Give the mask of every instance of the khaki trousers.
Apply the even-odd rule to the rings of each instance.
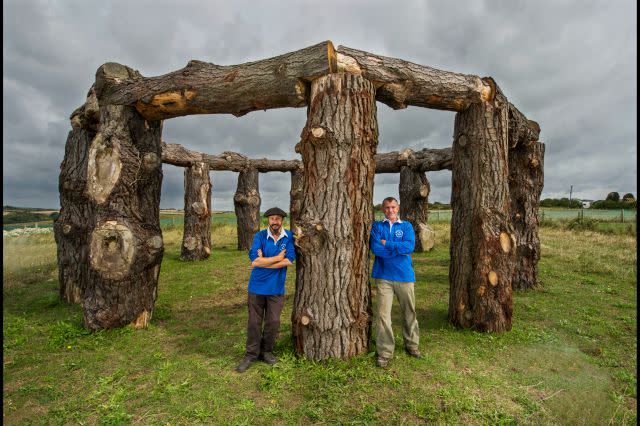
[[[403,338],[405,348],[409,350],[417,350],[419,343],[419,330],[415,308],[414,282],[403,282],[380,279],[376,279],[377,294],[376,298],[377,302],[377,320],[376,343],[378,356],[388,358],[392,358],[394,351],[395,343],[391,320],[391,312],[394,295],[397,297],[403,317]]]

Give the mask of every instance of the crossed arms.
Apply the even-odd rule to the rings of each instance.
[[[408,255],[413,252],[415,244],[415,236],[412,227],[407,227],[402,241],[391,241],[382,239],[379,229],[374,225],[371,230],[370,243],[371,251],[377,256],[383,258],[391,258],[400,255]]]
[[[287,249],[283,249],[278,255],[271,257],[264,257],[261,249],[257,250],[258,257],[250,264],[255,267],[260,267],[270,269],[276,269],[284,267],[290,266],[293,264],[289,259],[285,258],[286,250]]]

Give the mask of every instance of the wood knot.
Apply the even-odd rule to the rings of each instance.
[[[464,147],[467,143],[467,137],[463,134],[462,134],[458,137],[457,141],[457,143],[460,147]]]
[[[143,167],[147,170],[149,171],[154,170],[160,165],[160,160],[158,156],[154,153],[152,152],[147,152],[143,157]]]
[[[511,248],[511,238],[508,233],[504,232],[500,232],[500,244],[503,252],[507,253],[510,252]]]
[[[163,241],[161,236],[160,235],[156,235],[146,240],[146,245],[151,248],[156,250],[160,249],[163,245]]]
[[[183,246],[188,250],[191,251],[195,250],[198,245],[198,241],[195,237],[191,236],[187,236],[189,237],[184,238]]]
[[[300,318],[300,322],[303,326],[307,326],[310,322],[310,318],[308,316],[304,315]]]
[[[136,249],[134,242],[134,237],[129,227],[122,223],[115,221],[107,221],[97,226],[91,236],[89,251],[90,264],[93,269],[101,273],[104,278],[116,280],[121,279],[128,275],[129,271]]]
[[[314,127],[316,128],[312,128],[311,131],[312,135],[316,138],[320,138],[324,136],[325,135],[325,131],[323,128],[319,127]]]
[[[64,224],[62,227],[62,231],[64,235],[69,234],[72,228],[71,225],[67,224]]]
[[[488,274],[488,280],[491,285],[495,287],[498,283],[498,276],[496,272],[494,271],[490,271]]]

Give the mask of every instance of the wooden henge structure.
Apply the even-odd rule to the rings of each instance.
[[[291,172],[290,205],[290,217],[291,229],[295,230],[301,201],[303,168],[300,160],[289,160],[250,159],[241,154],[233,152],[224,152],[219,155],[211,155],[190,150],[178,144],[168,144],[162,141],[162,162],[184,168],[185,189],[183,242],[180,256],[184,260],[198,260],[207,258],[211,254],[210,219],[208,208],[211,204],[211,183],[208,177],[209,170],[221,170],[238,172],[237,190],[234,196],[234,207],[237,218],[237,250],[247,250],[251,247],[255,233],[259,231],[260,221],[259,210],[261,203],[259,188],[259,173],[274,172]],[[427,226],[427,204],[430,186],[425,172],[451,169],[452,148],[426,149],[415,152],[408,149],[375,155],[376,173],[400,173],[400,192],[401,218],[412,222],[416,235],[415,251],[419,252],[432,249],[433,243],[433,230]]]
[[[295,149],[301,156],[301,173],[291,172],[295,189],[295,242],[298,253],[292,327],[297,352],[313,359],[348,358],[368,351],[372,324],[368,237],[373,215],[373,176],[384,161],[376,161],[378,134],[376,100],[399,110],[410,105],[456,112],[451,152],[452,200],[449,321],[457,327],[490,332],[510,331],[513,308],[512,290],[536,286],[539,249],[537,210],[543,183],[544,144],[538,141],[540,127],[512,105],[492,78],[455,73],[345,47],[326,41],[291,53],[244,64],[224,66],[193,60],[184,68],[158,77],[145,77],[128,66],[108,62],[99,67],[85,103],[71,114],[72,129],[68,135],[59,180],[61,212],[54,225],[57,249],[61,297],[82,303],[85,327],[92,330],[125,326],[146,327],[153,313],[164,247],[159,219],[163,153],[162,120],[192,114],[232,114],[239,117],[252,111],[286,107],[307,107],[307,120]],[[194,211],[206,216],[211,188],[208,180],[209,163],[188,164],[185,190],[193,199]],[[252,206],[252,184],[259,167],[238,170],[246,181],[236,194],[239,205]],[[404,168],[405,181],[416,182],[417,169]],[[186,240],[188,247],[206,247],[206,241]],[[201,234],[198,223],[193,223],[193,236]],[[386,159],[398,163],[400,155]]]

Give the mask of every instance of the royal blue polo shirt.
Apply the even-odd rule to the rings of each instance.
[[[286,249],[285,258],[290,260],[293,263],[295,259],[295,252],[293,236],[291,232],[282,228],[285,234],[276,242],[268,229],[262,230],[255,234],[252,246],[249,252],[249,259],[253,262],[258,256],[258,249],[262,250],[263,257],[272,257],[277,255],[284,249]],[[285,283],[287,267],[272,269],[260,267],[253,267],[248,284],[248,292],[261,295],[284,295],[285,291]]]
[[[398,220],[392,224],[386,219],[382,221],[375,221],[372,226],[370,241],[370,247],[375,256],[372,274],[372,278],[404,282],[415,282],[415,274],[413,268],[411,254],[414,250],[415,242],[415,236],[413,228],[410,222]],[[380,242],[381,238],[385,240],[385,246]]]

